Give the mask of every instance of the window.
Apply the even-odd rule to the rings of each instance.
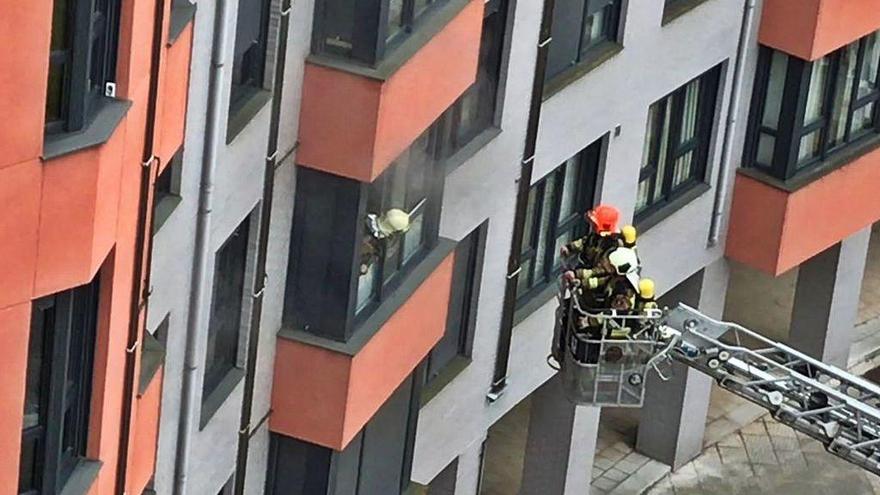
[[[516,303],[521,304],[546,288],[560,268],[559,250],[562,246],[585,234],[586,225],[581,216],[593,203],[601,144],[601,140],[568,160],[531,187],[526,211],[525,228],[521,249]]]
[[[239,334],[241,334],[249,242],[250,220],[248,216],[233,232],[216,254],[214,272],[213,292],[206,350],[205,369],[203,385],[203,401],[215,391],[229,372],[238,367]]]
[[[610,42],[617,42],[621,10],[621,0],[559,0],[554,7],[552,37],[545,76],[545,80],[550,80],[582,62],[591,58],[598,48]]]
[[[473,333],[475,326],[482,267],[482,260],[488,223],[485,222],[458,243],[455,252],[451,290],[448,309],[446,329],[442,338],[434,347],[427,358],[425,382],[429,382],[435,378],[458,357],[470,357]]]
[[[162,172],[156,179],[154,186],[154,191],[153,206],[154,210],[153,225],[153,233],[157,232],[164,223],[170,216],[181,200],[181,185],[183,158],[183,149],[182,148],[174,154],[171,160]]]
[[[316,6],[313,39],[313,52],[352,59],[373,66],[382,59],[384,55],[407,39],[429,15],[447,2],[447,0],[318,0]]]
[[[94,115],[105,97],[105,84],[114,80],[118,32],[119,0],[55,0],[53,8],[47,96],[46,103],[46,134],[56,134],[81,130]]]
[[[646,135],[635,210],[636,221],[650,213],[658,210],[696,185],[704,181],[713,124],[720,67],[715,67],[649,107]]]
[[[265,0],[239,0],[233,63],[230,102],[230,114],[236,113],[252,95],[263,89],[268,34],[269,2]]]
[[[777,178],[787,180],[820,166],[844,148],[877,134],[880,129],[880,103],[880,85],[877,80],[880,69],[880,30],[813,62],[808,62],[765,47],[761,47],[750,126],[750,144],[747,148],[745,164],[765,171]]]
[[[505,44],[505,34],[507,22],[508,0],[490,0],[485,6],[478,68],[476,80],[450,108],[443,118],[448,120],[449,130],[443,152],[445,156],[449,156],[461,149],[484,130],[495,123],[499,94],[503,53]]]
[[[439,210],[436,204],[435,171],[435,131],[430,129],[424,133],[377,179],[370,186],[367,199],[367,214],[381,215],[391,209],[400,209],[410,214],[410,227],[404,234],[377,241],[368,230],[364,230],[361,252],[362,259],[357,291],[356,313],[366,314],[365,309],[384,299],[397,287],[409,268],[417,264],[435,243],[437,238]]]
[[[37,300],[33,303],[31,331],[29,342],[19,483],[19,494],[59,493],[86,453],[97,320],[98,279],[87,285]]]

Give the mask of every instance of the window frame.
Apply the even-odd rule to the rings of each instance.
[[[45,122],[45,135],[56,135],[80,131],[86,127],[101,107],[105,98],[106,84],[115,81],[115,74],[120,24],[120,9],[119,0],[68,0],[66,15],[63,24],[66,34],[63,48],[50,50]],[[48,107],[52,97],[50,93],[53,70],[53,65],[61,65],[60,72],[59,118],[50,120]],[[96,64],[92,57],[96,53],[101,54],[100,65]],[[101,82],[96,84],[91,77],[98,77]],[[53,24],[56,12],[53,7]],[[100,7],[106,9],[102,13]]]
[[[561,271],[561,265],[554,262],[557,253],[556,242],[566,231],[570,232],[570,239],[574,240],[586,234],[586,225],[581,216],[591,205],[587,204],[592,198],[594,191],[590,191],[587,186],[596,186],[593,180],[586,175],[589,170],[588,160],[591,148],[599,145],[605,140],[601,140],[584,149],[530,186],[529,203],[534,196],[534,203],[531,225],[525,225],[523,244],[529,243],[527,247],[521,246],[519,281],[525,284],[525,289],[521,291],[517,288],[516,303],[517,309],[521,309],[526,303],[542,292],[553,282],[554,276]],[[542,217],[547,185],[552,181],[554,185],[549,222],[545,236],[544,257],[541,279],[537,279],[535,272],[536,255],[541,248],[539,244]],[[566,170],[572,163],[577,165],[572,211],[566,218],[560,219],[560,212],[565,182]],[[529,268],[523,268],[527,262]],[[598,158],[601,162],[601,153]]]
[[[604,46],[610,43],[620,45],[622,32],[622,26],[624,18],[623,0],[609,0],[602,10],[588,15],[591,0],[584,0],[579,24],[577,46],[574,52],[574,57],[565,67],[561,67],[551,73],[552,66],[549,59],[547,69],[544,76],[547,83],[557,80],[574,71],[580,66],[591,63]],[[596,15],[602,11],[606,17],[601,40],[585,43],[585,27],[587,19]],[[552,52],[554,44],[550,43]],[[561,36],[558,32],[554,36]],[[555,46],[560,46],[558,42]],[[554,13],[554,17],[558,14]]]
[[[837,156],[847,156],[846,151],[878,137],[880,133],[880,61],[875,76],[878,85],[867,95],[858,98],[858,84],[861,78],[867,49],[868,38],[874,35],[880,44],[880,37],[874,32],[838,49],[815,61],[810,62],[787,54],[785,77],[776,130],[766,126],[762,122],[771,80],[771,67],[775,50],[764,45],[760,47],[744,157],[745,166],[762,171],[779,180],[788,181],[811,173],[834,161]],[[854,43],[858,44],[849,102],[845,109],[844,137],[832,147],[829,137],[832,117],[836,110],[833,103],[841,68],[841,57]],[[807,100],[811,87],[813,66],[817,61],[828,58],[829,68],[825,83],[822,87],[820,116],[815,122],[805,123]],[[873,103],[873,125],[856,136],[852,133],[852,122],[856,112]],[[759,141],[762,133],[774,137],[773,163],[765,164],[758,161]],[[802,138],[818,131],[818,153],[804,161],[798,160]]]
[[[60,492],[87,454],[98,321],[99,293],[99,281],[97,276],[91,283],[33,301],[31,337],[38,332],[38,321],[50,328],[42,328],[43,344],[41,350],[43,357],[38,373],[40,378],[40,418],[37,425],[22,429],[22,453],[27,442],[34,442],[34,464],[31,468],[36,486],[18,492],[22,494],[53,493]],[[74,443],[66,448],[64,443],[70,433]],[[27,468],[22,459],[19,472]],[[46,318],[37,318],[38,313]],[[72,411],[73,417],[66,416]]]
[[[389,54],[409,39],[414,32],[430,18],[432,14],[450,2],[450,0],[424,0],[427,6],[417,13],[415,8],[416,0],[401,0],[400,27],[393,35],[389,35],[389,25],[390,3],[396,0],[353,0],[354,9],[352,30],[349,34],[351,47],[347,49],[331,47],[326,40],[328,2],[334,0],[316,0],[313,19],[312,53],[316,55],[328,56],[371,66],[375,66]]]
[[[202,397],[202,426],[204,426],[216,410],[214,406],[220,407],[222,400],[218,400],[218,394],[222,394],[224,399],[228,392],[223,384],[238,370],[239,377],[242,368],[241,359],[242,347],[247,344],[242,342],[242,337],[245,333],[247,324],[244,317],[248,312],[248,296],[253,287],[253,279],[251,271],[251,250],[257,224],[253,220],[253,216],[249,214],[230,234],[215,252],[211,302],[205,348],[205,359],[201,393]],[[242,229],[244,233],[244,255],[241,261],[242,275],[242,285],[240,299],[241,303],[238,313],[238,322],[234,334],[234,338],[229,341],[234,343],[233,357],[231,365],[211,371],[209,364],[209,344],[212,331],[215,331],[216,321],[215,309],[217,305],[218,284],[218,276],[221,272],[219,265],[222,251],[231,245],[236,236],[242,236]],[[214,356],[226,354],[218,352],[215,347]]]
[[[262,7],[260,14],[260,31],[256,46],[259,50],[259,59],[250,63],[253,74],[248,73],[248,78],[236,84],[235,79],[236,68],[235,53],[237,49],[239,21],[242,20],[242,3],[248,0],[238,0],[238,10],[236,18],[236,34],[233,46],[233,62],[230,77],[229,115],[235,115],[243,110],[254,96],[264,90],[269,42],[269,23],[272,6],[271,0],[256,0]],[[241,68],[243,77],[248,67],[245,63],[248,52],[255,47],[251,47],[242,54],[241,61],[246,66]]]
[[[714,137],[714,124],[721,87],[721,64],[690,80],[666,96],[652,103],[649,112],[658,105],[662,105],[662,110],[654,121],[656,127],[650,134],[646,133],[645,139],[652,138],[651,142],[646,144],[645,152],[648,154],[641,159],[651,165],[640,167],[638,184],[648,181],[648,202],[641,208],[634,211],[634,220],[636,224],[655,213],[673,204],[675,200],[701,184],[706,184],[710,160],[711,145]],[[681,144],[681,127],[688,86],[697,81],[701,81],[697,96],[694,137]],[[693,153],[689,177],[673,187],[676,161],[689,153]],[[665,147],[665,154],[662,158],[664,167],[660,193],[656,195],[657,177],[661,160],[661,152]],[[666,115],[670,111],[669,129],[665,129]],[[651,124],[650,117],[646,127]]]
[[[436,245],[439,237],[440,204],[442,200],[442,189],[441,162],[437,159],[440,128],[433,125],[405,151],[372,183],[366,188],[364,217],[369,213],[380,214],[391,208],[402,208],[411,215],[411,226],[415,218],[413,214],[417,209],[422,218],[422,236],[418,250],[406,258],[405,253],[404,236],[381,241],[381,251],[371,266],[374,270],[371,293],[362,305],[358,304],[357,290],[361,281],[361,276],[355,272],[355,286],[354,305],[355,325],[365,321],[381,303],[389,298],[413,269],[417,266]],[[413,147],[423,140],[425,144],[425,163],[406,162],[406,168],[404,208],[391,203],[392,181],[404,161],[409,159]],[[389,241],[398,243],[394,273],[386,278],[386,249]],[[412,177],[418,173],[422,173],[424,198],[415,202],[409,195]],[[363,241],[370,235],[361,221],[361,233],[355,258],[360,259]],[[374,196],[380,198],[378,211],[369,211],[369,204]],[[410,231],[403,235],[409,235]]]

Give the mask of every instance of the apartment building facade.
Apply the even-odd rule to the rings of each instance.
[[[713,316],[748,313],[725,299],[740,270],[762,271],[768,279],[798,271],[789,343],[835,364],[845,363],[870,233],[880,211],[870,185],[880,183],[875,151],[880,123],[880,8],[874,0],[690,0],[218,0],[81,0],[5,8],[0,37],[35,48],[4,54],[4,67],[19,66],[16,78],[0,78],[7,118],[2,125],[0,337],[10,371],[0,381],[4,399],[0,437],[11,460],[0,468],[2,493],[308,494],[479,493],[487,435],[494,424],[522,400],[532,400],[521,480],[522,493],[587,493],[601,410],[567,403],[546,361],[553,327],[559,246],[586,232],[581,213],[600,202],[614,204],[637,229],[644,274],[654,278],[665,303],[685,302]],[[712,382],[695,371],[677,367],[671,381],[650,380],[634,448],[676,469],[700,452]],[[384,239],[370,229],[393,209],[407,213],[409,230]]]

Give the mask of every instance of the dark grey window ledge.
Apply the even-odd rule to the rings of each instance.
[[[181,196],[170,194],[161,199],[156,205],[153,222],[153,233],[155,234],[164,224],[182,200]]]
[[[110,138],[127,113],[132,104],[131,101],[112,98],[102,97],[96,113],[83,130],[75,132],[60,134],[46,134],[44,139],[42,159],[49,160],[92,147],[106,143]]]
[[[678,18],[686,14],[709,0],[667,0],[664,6],[663,15],[661,25],[664,26]]]
[[[102,463],[101,461],[86,459],[81,459],[74,468],[73,472],[58,495],[84,495],[90,491],[99,473]]]
[[[451,173],[471,158],[484,147],[496,138],[503,131],[499,126],[492,125],[479,133],[469,142],[444,161],[444,170],[447,175]]]
[[[695,200],[711,189],[711,185],[701,182],[693,185],[689,188],[653,211],[644,215],[636,216],[634,221],[634,225],[642,234],[682,208]]]
[[[200,422],[199,429],[202,430],[209,423],[211,419],[228,398],[236,387],[244,377],[244,371],[239,368],[232,368],[223,379],[207,397],[203,397],[200,416]]]
[[[143,395],[164,362],[165,354],[165,350],[160,342],[156,339],[148,332],[146,332],[143,341],[143,349],[141,359],[141,364],[138,391],[138,397]]]
[[[468,357],[459,355],[453,358],[440,372],[434,379],[423,385],[420,400],[420,406],[423,407],[431,401],[442,390],[465,370],[473,360]]]
[[[253,119],[272,98],[272,92],[264,89],[255,89],[254,91],[240,107],[230,112],[227,127],[227,131],[226,144],[230,144]]]
[[[839,151],[820,164],[812,167],[786,181],[784,181],[757,168],[739,168],[738,173],[751,177],[773,187],[789,193],[794,192],[850,164],[865,155],[880,149],[880,133],[855,144],[849,145]]]
[[[343,71],[384,82],[399,69],[420,50],[467,6],[471,0],[450,0],[426,20],[423,25],[419,25],[413,33],[399,45],[386,54],[376,67],[372,67],[360,64],[354,61],[329,55],[321,55],[313,54],[308,57],[307,61],[318,65]]]
[[[622,51],[624,47],[620,43],[611,41],[604,41],[588,51],[582,61],[550,79],[545,85],[542,101],[546,101],[554,95],[572,83],[606,62]]]
[[[435,270],[446,257],[455,249],[456,242],[441,237],[435,247],[406,277],[399,287],[385,300],[381,303],[371,315],[356,328],[351,338],[346,342],[341,342],[309,333],[297,328],[284,327],[278,332],[279,337],[351,356],[355,356],[410,297]]]
[[[167,44],[169,46],[175,43],[185,28],[194,18],[197,9],[196,5],[187,0],[173,0],[172,5],[169,23],[169,28]]]
[[[518,325],[533,313],[546,304],[556,296],[558,289],[554,279],[553,283],[547,283],[545,287],[527,299],[519,304],[514,313],[513,324],[514,328]]]

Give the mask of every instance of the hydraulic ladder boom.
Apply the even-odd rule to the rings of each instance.
[[[775,419],[821,442],[830,453],[880,476],[880,387],[868,381],[823,363],[787,346],[770,340],[737,324],[714,320],[685,305],[680,305],[667,311],[661,328],[665,347],[652,364],[657,369],[659,359],[673,359],[713,377],[721,387],[767,409]]]

